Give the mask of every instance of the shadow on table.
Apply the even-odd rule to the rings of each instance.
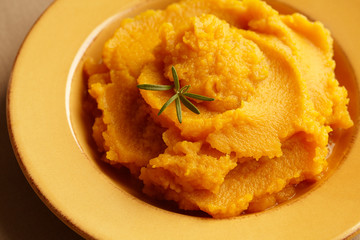
[[[26,180],[18,164],[13,152],[9,138],[6,121],[6,105],[5,94],[1,94],[0,105],[0,194],[0,227],[1,239],[21,240],[26,239],[83,239],[64,224],[45,206],[32,189]]]

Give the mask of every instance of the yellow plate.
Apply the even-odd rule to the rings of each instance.
[[[330,177],[305,194],[287,203],[264,212],[229,219],[217,220],[173,212],[146,200],[129,181],[116,175],[116,171],[98,162],[98,156],[93,149],[89,136],[86,116],[82,114],[81,102],[84,95],[81,71],[83,55],[99,56],[102,43],[109,37],[121,18],[134,15],[148,8],[162,8],[172,0],[101,0],[58,0],[47,10],[33,28],[23,45],[16,61],[8,93],[8,121],[12,143],[22,170],[35,191],[45,203],[59,218],[84,237],[103,239],[293,239],[342,239],[355,233],[360,227],[360,141],[358,136],[359,104],[358,81],[354,80],[356,76],[360,76],[360,29],[357,25],[360,21],[360,2],[356,0],[341,1],[333,0],[287,0],[286,3],[313,19],[320,20],[331,30],[333,35],[346,54],[352,68],[346,65],[346,61],[338,48],[337,52],[342,82],[349,90],[351,101],[350,110],[356,125],[344,138],[343,144],[339,144],[334,156],[342,161]]]

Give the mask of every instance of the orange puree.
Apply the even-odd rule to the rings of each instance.
[[[147,11],[132,19],[123,20],[120,27],[104,46],[102,64],[87,63],[85,70],[89,75],[89,93],[96,101],[101,114],[94,121],[93,136],[100,150],[104,152],[104,160],[112,164],[122,164],[144,183],[144,192],[151,196],[178,202],[180,209],[201,210],[217,218],[233,217],[245,211],[260,211],[291,198],[294,194],[295,185],[303,181],[314,181],[327,167],[327,161],[329,132],[339,128],[346,129],[353,125],[347,109],[348,100],[346,88],[340,86],[334,75],[333,41],[328,30],[320,22],[311,22],[300,14],[282,15],[260,0],[185,0],[168,6],[165,10]],[[173,65],[177,71],[181,86],[191,85],[190,92],[214,98],[213,102],[193,101],[202,114],[196,115],[186,108],[182,108],[183,123],[178,122],[174,104],[169,105],[161,115],[157,116],[159,109],[173,95],[173,91],[147,91],[138,89],[137,84],[160,84],[171,85],[173,80],[171,69]]]

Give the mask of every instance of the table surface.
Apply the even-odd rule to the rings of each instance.
[[[9,140],[6,122],[6,91],[12,67],[18,50],[31,27],[44,10],[54,1],[52,0],[0,0],[0,107],[0,208],[0,239],[5,240],[9,239],[14,240],[18,240],[35,239],[39,240],[46,239],[83,239],[64,224],[45,206],[32,189],[26,180],[19,166],[12,150],[11,144]]]
[[[0,107],[0,155],[1,159],[0,164],[0,239],[5,240],[9,239],[13,240],[34,239],[81,239],[81,237],[74,232],[58,219],[40,200],[30,186],[23,175],[12,150],[11,144],[8,135],[6,120],[6,91],[12,67],[18,51],[26,35],[42,12],[54,1],[52,0],[34,0],[30,1],[22,0],[0,0]],[[353,240],[360,240],[360,236],[356,236]]]

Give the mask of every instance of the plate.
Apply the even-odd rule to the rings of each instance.
[[[360,141],[357,133],[359,124],[359,83],[357,79],[360,74],[360,29],[356,26],[360,19],[358,12],[360,5],[359,1],[353,0],[339,2],[335,0],[288,0],[284,3],[292,8],[284,7],[283,3],[271,1],[274,6],[290,12],[294,8],[313,19],[322,21],[331,31],[336,41],[335,49],[338,67],[337,74],[341,83],[348,88],[350,99],[350,111],[355,124],[352,130],[343,135],[332,156],[341,162],[326,180],[317,185],[304,194],[291,201],[264,212],[219,220],[174,211],[171,206],[164,206],[146,199],[122,170],[115,170],[100,162],[89,137],[88,120],[82,109],[82,103],[85,93],[81,70],[84,56],[100,56],[102,43],[110,36],[122,18],[132,16],[150,8],[162,8],[172,2],[171,0],[102,0],[59,0],[54,2],[33,27],[22,46],[14,66],[8,91],[7,113],[10,136],[19,163],[24,173],[34,190],[48,207],[65,223],[85,238],[108,239],[225,239],[327,239],[341,239],[354,235],[360,228]]]

